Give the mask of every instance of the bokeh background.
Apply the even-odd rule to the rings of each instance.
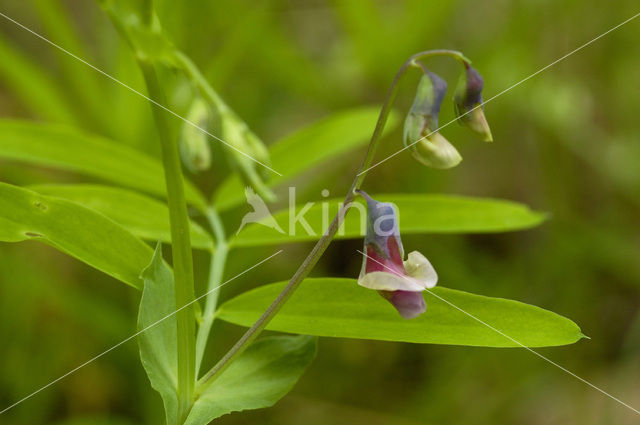
[[[435,264],[443,286],[540,305],[574,320],[591,339],[539,352],[635,407],[640,407],[640,121],[640,18],[624,26],[490,102],[485,108],[496,142],[490,146],[476,141],[456,123],[442,132],[459,147],[465,161],[448,173],[425,169],[403,153],[370,172],[365,188],[372,192],[432,192],[508,198],[551,213],[543,226],[525,232],[491,235],[435,235],[404,237],[405,247],[419,247]],[[462,50],[485,77],[485,98],[491,97],[640,11],[637,1],[547,0],[426,1],[422,0],[249,1],[229,0],[176,2],[160,1],[160,18],[176,44],[199,64],[214,87],[268,144],[339,109],[362,105],[379,105],[398,66],[412,53],[433,47]],[[638,415],[525,350],[453,347],[321,338],[318,357],[291,393],[273,408],[224,416],[219,424],[520,424],[637,424]],[[48,247],[29,242],[0,245],[0,409],[134,333],[138,292]],[[7,21],[0,18],[0,116],[71,124],[155,155],[159,154],[147,102]],[[149,388],[133,340],[1,416],[2,424],[157,424],[164,420],[159,396]],[[32,28],[137,89],[144,87],[131,55],[95,1],[27,0],[1,3],[0,11]],[[363,151],[358,151],[309,172],[297,181],[300,199],[319,199],[322,188],[339,197],[346,191]],[[224,299],[258,285],[289,278],[311,245],[284,246],[285,254],[223,289]],[[355,252],[360,240],[333,243],[313,275],[357,276],[361,259]],[[16,184],[86,181],[85,177],[1,161],[0,180]],[[273,247],[235,251],[226,273],[229,277],[273,252]],[[243,330],[218,323],[208,362],[212,364]],[[428,62],[454,86],[458,69],[447,59]],[[417,75],[404,81],[397,104],[400,111],[410,104]],[[394,129],[377,158],[401,148],[401,129]],[[224,175],[216,170],[196,179],[211,191]],[[196,252],[196,269],[201,285],[207,269],[206,255]],[[443,107],[442,124],[454,118],[449,98]],[[224,218],[235,229],[245,206]]]

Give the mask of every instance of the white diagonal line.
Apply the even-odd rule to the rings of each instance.
[[[194,303],[203,298],[244,274],[274,257],[282,252],[282,250],[280,250],[250,267],[214,288],[176,310],[137,332],[108,349],[104,351],[64,374],[14,403],[0,411],[0,415],[34,396],[42,391],[58,382],[98,359],[156,325]]]
[[[457,306],[426,288],[425,290],[430,294],[475,320],[499,334],[546,361],[594,389],[633,411],[637,414],[640,414],[640,411],[603,390],[560,365],[527,346],[523,344],[468,312]],[[357,250],[360,254],[384,267],[394,274],[406,280],[410,280],[405,276],[398,275],[394,270],[359,250]]]
[[[104,71],[76,55],[31,29],[1,12],[0,16],[13,23],[23,29],[70,56],[106,77],[136,94],[176,117],[206,134],[246,157],[281,177],[283,175],[267,165],[211,133],[197,124],[162,105],[144,94]]]
[[[390,159],[437,132],[478,108],[482,107],[486,104],[539,74],[556,64],[586,47],[613,31],[617,29],[638,17],[640,13],[638,13],[627,19],[594,38],[549,64],[523,79],[505,89],[481,103],[465,113],[441,126],[436,130],[424,136],[387,157],[357,174],[359,176],[367,172]]]

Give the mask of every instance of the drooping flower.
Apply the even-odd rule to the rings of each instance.
[[[426,304],[422,295],[422,291],[435,286],[437,282],[437,274],[427,258],[417,251],[409,252],[407,260],[403,262],[404,252],[400,237],[397,216],[392,204],[379,202],[371,198],[364,191],[357,191],[364,197],[367,203],[367,226],[364,244],[364,251],[365,255],[358,282],[361,286],[376,290],[396,308],[402,317],[409,319],[416,317],[426,311]]]
[[[479,136],[484,141],[489,142],[493,141],[490,129],[483,111],[481,94],[484,84],[482,76],[472,67],[468,63],[464,62],[465,71],[461,76],[454,95],[454,105],[456,117],[459,118],[460,123],[466,126]]]
[[[405,120],[403,140],[404,144],[418,161],[430,167],[441,169],[453,168],[463,159],[455,148],[438,130],[438,116],[447,88],[446,82],[437,75],[425,69],[424,74],[420,80],[412,106]]]

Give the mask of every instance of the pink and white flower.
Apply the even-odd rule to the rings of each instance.
[[[426,311],[426,304],[421,291],[435,287],[438,278],[435,270],[427,258],[418,251],[411,251],[405,261],[403,247],[400,237],[397,216],[392,204],[375,201],[363,191],[358,191],[367,201],[368,216],[364,247],[365,256],[358,281],[359,285],[371,289],[376,290],[396,308],[402,317],[409,319],[416,317]]]

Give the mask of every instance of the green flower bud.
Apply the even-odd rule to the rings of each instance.
[[[247,152],[254,158],[264,164],[270,165],[271,161],[269,152],[266,146],[251,130],[247,128],[244,135],[250,152]],[[265,180],[267,180],[272,177],[272,172],[259,164],[256,164],[256,168],[261,177]]]
[[[182,161],[189,170],[194,173],[200,172],[208,169],[211,164],[211,155],[208,137],[201,129],[208,129],[210,122],[210,111],[207,104],[201,98],[196,98],[191,105],[185,119],[195,124],[201,128],[197,128],[190,123],[184,122],[179,140],[179,145]]]
[[[265,201],[274,201],[276,198],[274,193],[268,188],[264,182],[263,170],[269,172],[261,163],[268,166],[270,163],[269,153],[266,147],[262,142],[248,127],[248,126],[231,111],[226,111],[221,114],[221,122],[222,138],[230,145],[237,149],[227,149],[232,166],[238,171],[245,184],[253,187],[258,194]]]
[[[438,115],[447,87],[446,82],[434,73],[426,71],[419,83],[413,104],[405,120],[403,140],[404,145],[408,147],[414,157],[420,162],[432,168],[443,169],[451,168],[459,164],[462,158],[458,152],[438,131]]]
[[[482,97],[481,93],[484,85],[483,79],[475,69],[465,62],[465,71],[461,76],[454,95],[454,105],[456,117],[458,117],[461,124],[465,125],[480,137],[482,141],[492,142],[492,135],[484,114],[482,104]]]

